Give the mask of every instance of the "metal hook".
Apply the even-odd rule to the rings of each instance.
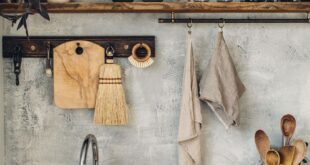
[[[223,31],[223,29],[225,25],[225,19],[221,18],[220,20],[219,18],[218,26],[221,30],[222,33]]]
[[[171,22],[174,23],[175,21],[175,12],[171,12]]]
[[[52,69],[50,56],[51,50],[51,44],[49,40],[47,43],[47,51],[46,66],[46,76],[48,77],[52,77]]]
[[[190,32],[191,32],[191,29],[193,25],[192,24],[193,22],[191,18],[189,18],[190,22],[187,22],[187,26],[189,30],[187,31]]]
[[[115,52],[115,51],[114,47],[110,44],[108,44],[106,48],[106,52],[107,56],[113,56]]]
[[[112,44],[108,43],[106,46],[106,53],[105,51],[106,55],[105,63],[112,64],[113,64],[113,57],[115,53],[115,50]]]
[[[14,67],[14,71],[16,78],[16,85],[18,86],[20,83],[19,79],[19,75],[21,72],[22,55],[22,49],[20,45],[17,45],[15,48],[13,55],[12,55]]]

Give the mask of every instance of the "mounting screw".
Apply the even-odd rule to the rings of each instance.
[[[124,44],[124,49],[127,50],[129,49],[129,45],[127,43],[125,46]]]
[[[30,48],[31,51],[35,51],[36,50],[36,46],[35,45],[31,45]]]

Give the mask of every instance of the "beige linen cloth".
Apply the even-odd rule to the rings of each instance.
[[[202,120],[200,102],[198,94],[198,87],[196,74],[195,69],[195,65],[192,46],[192,41],[190,31],[188,35],[187,51],[185,59],[185,63],[183,79],[183,88],[180,117],[179,124],[178,140],[179,148],[179,165],[201,165],[201,155],[200,140],[200,136]]]
[[[215,53],[211,59],[205,71],[202,76],[200,83],[200,99],[208,104],[225,127],[227,130],[231,125],[238,126],[239,124],[239,99],[245,91],[245,88],[238,75],[223,36],[223,32],[219,32],[217,37]]]

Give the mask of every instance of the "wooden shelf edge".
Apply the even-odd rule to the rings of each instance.
[[[237,12],[235,13],[249,12],[310,12],[310,2],[187,2],[183,3],[177,2],[118,2],[116,3],[77,3],[55,4],[44,4],[50,13],[167,13],[171,12],[182,13],[197,13],[220,12]],[[0,11],[8,13],[14,13],[23,12],[22,7],[17,4],[0,4]]]

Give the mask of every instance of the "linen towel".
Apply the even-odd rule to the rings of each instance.
[[[239,126],[239,99],[245,91],[245,87],[241,81],[238,75],[234,65],[227,46],[224,39],[222,31],[217,34],[216,48],[215,53],[211,58],[207,67],[202,76],[200,83],[200,99],[208,104],[211,109],[213,110],[217,117],[225,127],[227,130],[231,125],[235,126]]]
[[[200,135],[202,120],[200,102],[198,94],[199,93],[198,88],[197,79],[195,69],[195,65],[193,53],[192,44],[191,34],[189,31],[188,36],[187,51],[185,59],[184,73],[183,78],[183,83],[180,118],[179,123],[178,141],[179,147],[179,165],[201,165],[201,156],[200,139]]]

